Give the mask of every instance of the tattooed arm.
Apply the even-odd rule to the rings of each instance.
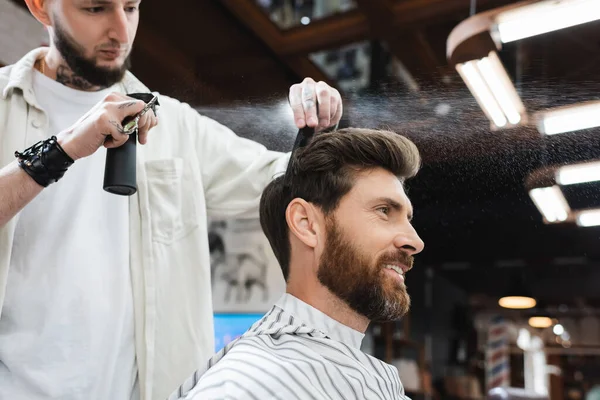
[[[125,143],[129,137],[124,132],[120,122],[128,116],[139,113],[144,107],[145,103],[120,94],[112,93],[96,105],[70,128],[57,134],[57,140],[67,154],[74,160],[92,155],[101,145],[109,148],[118,147]],[[4,225],[42,191],[43,187],[38,184],[14,161],[0,170],[0,228]],[[144,136],[156,123],[156,119],[152,113],[146,113],[144,121],[140,121],[140,126],[145,129]],[[140,142],[144,143],[146,139],[140,131]]]

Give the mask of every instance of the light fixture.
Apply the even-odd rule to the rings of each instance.
[[[544,316],[534,316],[529,318],[528,322],[531,327],[535,328],[539,328],[543,329],[552,326],[553,322],[551,318]]]
[[[514,272],[510,275],[507,289],[499,300],[498,303],[501,307],[511,309],[530,309],[535,307],[537,303],[536,299],[531,296],[529,289],[524,283],[524,279],[523,272]]]
[[[560,166],[546,166],[531,171],[526,178],[525,186],[532,200],[542,215],[545,223],[557,223],[564,222],[575,223],[581,227],[587,227],[600,226],[600,208],[576,209],[571,209],[559,185],[570,185],[589,182],[600,182],[600,160],[584,163]]]
[[[600,126],[600,101],[590,101],[575,105],[567,106],[549,110],[539,113],[538,118],[538,130],[542,133],[548,135],[552,135],[581,130],[588,129]]]
[[[302,25],[309,25],[311,21],[310,17],[306,16],[303,16],[300,21]]]
[[[525,113],[525,108],[510,79],[495,51],[491,51],[487,56],[480,59],[457,64],[456,69],[486,115],[498,129],[504,127],[508,124],[515,125],[520,123]]]
[[[453,29],[447,40],[447,57],[450,65],[455,66],[486,115],[492,122],[492,128],[502,128],[527,124],[529,119],[525,109],[505,69],[499,61],[496,52],[502,49],[503,44],[600,19],[600,0],[526,0],[521,2],[490,10],[474,15],[462,22]],[[586,108],[580,108],[577,115],[575,110],[570,110],[566,113],[544,113],[539,125],[539,130],[547,134],[554,134],[600,126],[600,112],[591,110],[595,107],[591,106]]]
[[[501,307],[505,308],[514,309],[527,309],[535,307],[536,303],[536,300],[530,297],[526,296],[507,296],[500,298],[498,303]]]
[[[569,185],[585,183],[589,182],[600,181],[600,161],[592,162],[568,165],[558,168],[556,175],[556,182],[561,185]]]
[[[563,326],[560,324],[555,324],[553,328],[553,333],[558,336],[562,335],[565,331]]]
[[[502,43],[506,43],[570,27],[600,19],[600,1],[596,0],[548,0],[520,6],[497,14],[495,18],[496,25],[495,29],[499,39]]]
[[[555,185],[555,186],[540,188],[536,188],[529,191],[529,194],[532,200],[544,218],[547,223],[563,222],[568,219],[570,212],[570,208],[559,187]]]
[[[577,213],[576,221],[578,226],[587,227],[600,226],[600,209],[592,209],[588,210],[584,210]]]

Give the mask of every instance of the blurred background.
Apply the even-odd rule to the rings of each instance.
[[[190,103],[201,112],[232,128],[237,134],[261,142],[272,150],[290,151],[297,132],[287,106],[288,87],[307,76],[330,83],[341,91],[346,107],[341,125],[391,129],[406,135],[417,144],[423,156],[423,171],[407,185],[415,211],[414,225],[427,245],[406,280],[413,303],[410,315],[395,324],[372,324],[363,344],[365,351],[398,366],[406,390],[413,399],[484,399],[494,387],[522,388],[530,398],[581,399],[600,381],[600,227],[600,167],[595,163],[600,157],[600,0],[529,1],[487,0],[203,0],[144,0],[141,6],[141,22],[132,56],[132,71],[151,89]],[[285,289],[279,268],[256,221],[211,221],[211,245],[217,349],[242,333],[267,310]],[[0,65],[12,64],[32,48],[49,43],[46,32],[29,14],[22,0],[0,0]]]

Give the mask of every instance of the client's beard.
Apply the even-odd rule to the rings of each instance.
[[[403,283],[394,282],[390,284],[389,279],[385,275],[384,265],[394,263],[402,263],[410,269],[413,264],[413,257],[401,250],[381,256],[373,265],[373,259],[359,250],[337,226],[334,217],[326,223],[327,235],[325,247],[318,270],[318,278],[321,283],[356,312],[364,316],[371,321],[385,322],[398,320],[408,312],[410,305],[410,298]]]

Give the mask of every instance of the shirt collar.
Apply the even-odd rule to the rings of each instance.
[[[16,88],[22,90],[25,100],[29,103],[34,105],[36,104],[33,91],[33,71],[36,61],[47,53],[49,47],[41,47],[31,51],[13,65],[9,76],[8,83],[2,92],[2,96],[5,100],[12,90]],[[121,83],[121,87],[122,93],[149,92],[149,89],[134,76],[131,72],[127,71]]]
[[[317,309],[288,293],[286,293],[274,304],[278,307],[297,318],[310,327],[321,331],[332,339],[346,344],[352,347],[359,349],[365,335],[339,322],[325,314],[321,311]]]

